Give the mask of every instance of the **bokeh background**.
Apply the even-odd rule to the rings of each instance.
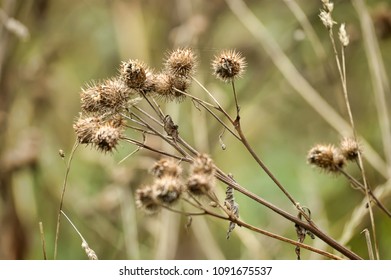
[[[42,221],[48,259],[53,258],[55,228],[66,163],[75,140],[72,125],[80,110],[79,89],[91,80],[97,81],[117,75],[120,62],[132,58],[140,59],[155,69],[160,69],[167,51],[183,46],[193,47],[199,58],[197,77],[221,102],[229,112],[235,113],[229,85],[218,82],[211,74],[210,60],[222,49],[236,49],[244,55],[248,63],[245,75],[236,84],[240,103],[243,128],[254,148],[276,176],[302,205],[311,209],[313,219],[334,238],[343,242],[364,258],[368,258],[367,246],[362,231],[370,226],[368,214],[362,208],[363,196],[341,176],[330,176],[310,167],[306,162],[307,151],[316,143],[339,143],[341,135],[302,98],[276,67],[259,40],[251,34],[223,0],[166,1],[148,0],[82,0],[78,1],[60,0],[2,0],[0,30],[0,259],[44,259],[39,225]],[[294,247],[241,228],[236,228],[230,239],[226,240],[227,223],[208,217],[194,217],[190,228],[185,228],[187,221],[185,217],[165,211],[151,217],[135,208],[134,190],[151,180],[148,170],[159,156],[145,150],[117,164],[136,148],[123,142],[113,154],[102,154],[89,147],[80,146],[73,159],[64,202],[65,211],[100,259],[295,259]],[[321,1],[297,0],[320,43],[315,48],[292,10],[292,1],[253,0],[245,2],[299,71],[315,89],[344,119],[348,120],[328,33],[318,18]],[[179,126],[180,134],[201,151],[211,154],[217,165],[227,172],[231,172],[240,184],[291,213],[296,210],[260,169],[240,144],[226,132],[222,138],[227,149],[222,151],[219,136],[222,130],[216,121],[194,107],[190,100],[179,103],[160,104]],[[346,71],[352,109],[358,131],[386,163],[371,78],[358,13],[350,1],[335,1],[334,19],[339,23],[346,22],[351,43],[346,50]],[[241,216],[246,222],[296,240],[294,225],[236,192]],[[389,1],[366,1],[388,78],[391,72],[391,5]],[[62,219],[57,259],[86,259],[79,236],[66,220]],[[381,258],[391,259],[391,220],[374,207],[377,233]],[[387,163],[377,169],[365,161],[368,179],[372,187],[381,189],[383,203],[391,209],[391,186],[385,173]],[[307,238],[306,242],[320,248],[331,250],[322,241]],[[316,259],[320,256],[302,250],[302,259]],[[202,97],[206,95],[194,84],[190,93]],[[360,173],[354,166],[348,171],[358,179]],[[390,89],[386,87],[386,104],[389,109]],[[223,200],[224,186],[218,185],[218,192]],[[66,154],[65,160],[57,154],[61,148]]]

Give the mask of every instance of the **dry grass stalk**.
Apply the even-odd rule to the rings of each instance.
[[[61,210],[61,214],[65,217],[72,226],[77,233],[80,237],[82,241],[81,247],[85,252],[87,256],[90,260],[98,260],[98,258],[94,250],[91,249],[86,241],[82,235],[77,228],[65,213]]]
[[[46,247],[45,237],[44,234],[43,223],[41,222],[39,222],[40,235],[41,239],[43,255],[44,260],[47,260]]]

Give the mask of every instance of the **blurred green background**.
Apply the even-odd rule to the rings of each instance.
[[[75,140],[72,125],[80,109],[79,91],[87,82],[116,76],[121,60],[136,58],[159,70],[167,51],[183,46],[192,46],[199,58],[197,77],[221,102],[229,112],[235,113],[230,85],[219,83],[211,74],[210,60],[222,49],[236,49],[244,55],[248,63],[245,76],[236,83],[240,105],[243,129],[254,148],[276,176],[296,199],[311,209],[313,219],[328,233],[338,240],[348,231],[352,233],[345,241],[347,245],[364,258],[369,258],[362,230],[370,227],[368,214],[364,215],[354,227],[346,227],[354,218],[363,199],[362,193],[352,189],[344,178],[325,174],[307,165],[306,156],[309,149],[316,143],[339,143],[341,136],[301,98],[286,81],[259,43],[235,16],[223,0],[165,1],[86,0],[76,1],[56,0],[2,0],[0,30],[0,259],[43,259],[39,221],[43,224],[48,259],[53,258],[55,228],[66,162]],[[136,189],[151,180],[148,170],[159,156],[142,150],[119,165],[118,162],[136,148],[122,142],[115,154],[102,154],[89,147],[80,146],[73,160],[64,202],[64,210],[79,230],[100,259],[295,259],[294,247],[241,228],[236,228],[229,241],[225,239],[228,223],[208,217],[194,217],[190,228],[186,230],[184,217],[165,211],[155,216],[148,216],[135,208],[133,196]],[[346,121],[347,115],[328,34],[318,18],[321,1],[297,0],[317,35],[326,55],[318,57],[298,21],[284,1],[244,1],[265,26],[299,71]],[[233,174],[241,185],[293,214],[296,210],[258,167],[240,143],[226,132],[222,138],[228,149],[222,150],[218,139],[222,129],[214,119],[196,109],[189,99],[182,103],[161,104],[179,126],[180,134],[200,151],[210,153],[220,168]],[[346,51],[346,71],[352,109],[358,131],[384,159],[382,138],[379,128],[375,101],[358,16],[350,1],[335,1],[334,19],[339,23],[346,22],[351,42]],[[241,218],[259,227],[296,240],[294,225],[236,192],[236,200],[240,206]],[[391,73],[391,4],[386,1],[366,1],[376,32],[387,73]],[[79,237],[66,220],[62,219],[57,259],[86,259]],[[391,259],[391,221],[375,207],[374,211],[381,259]],[[387,183],[387,178],[365,162],[369,182],[373,188]],[[385,185],[382,201],[391,209],[390,186]],[[328,250],[321,240],[307,238],[306,243]],[[24,24],[15,30],[7,26],[11,17]],[[317,259],[322,257],[302,250],[302,259]],[[202,97],[206,95],[194,83],[190,93]],[[348,171],[359,179],[359,171],[353,167]],[[224,186],[220,184],[217,190],[223,200]],[[58,154],[59,148],[66,153],[65,161]]]

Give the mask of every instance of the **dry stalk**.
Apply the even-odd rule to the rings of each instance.
[[[72,226],[77,233],[80,237],[82,241],[82,242],[81,246],[84,250],[87,256],[90,260],[98,260],[98,258],[95,252],[91,249],[86,241],[82,235],[73,223],[65,213],[61,210],[61,214],[64,215],[64,216]]]
[[[79,144],[80,143],[76,142],[73,147],[66,167],[66,171],[63,184],[60,201],[59,209],[57,219],[56,227],[56,231],[54,247],[54,261],[57,257],[58,239],[59,239],[60,231],[61,214],[63,206],[64,199],[66,187],[70,170],[72,160],[77,148]]]
[[[269,56],[272,61],[287,81],[292,87],[323,119],[341,135],[345,135],[347,131],[351,131],[351,127],[320,95],[301,74],[271,35],[263,24],[246,5],[243,0],[225,0],[229,8],[236,17],[261,45]],[[361,142],[365,151],[365,156],[369,163],[381,174],[386,178],[388,177],[388,172],[384,161],[368,142],[363,137],[359,136]]]
[[[367,245],[369,257],[370,260],[374,260],[374,256],[372,244],[369,230],[368,229],[364,229],[361,233],[364,233]]]
[[[357,137],[357,130],[356,132],[353,116],[351,109],[347,88],[345,59],[345,49],[349,42],[344,29],[344,24],[342,24],[340,30],[341,52],[342,64],[339,56],[334,38],[333,27],[325,24],[329,32],[329,37],[332,45],[337,66],[342,86],[343,94],[349,118],[350,124],[355,142],[358,142]],[[379,260],[379,253],[377,240],[376,235],[376,230],[374,218],[371,201],[370,194],[370,190],[365,172],[361,151],[358,149],[357,158],[357,162],[360,169],[364,187],[365,193],[367,199],[370,218],[372,231],[374,239],[376,256]],[[324,4],[325,10],[321,11],[326,13],[331,17],[332,10],[327,10],[326,4],[325,6]]]
[[[41,222],[39,222],[40,235],[41,239],[43,255],[44,260],[47,260],[46,247],[45,237],[44,234],[43,223]]]
[[[388,177],[391,177],[391,129],[388,109],[387,107],[386,96],[390,91],[390,87],[385,68],[374,29],[373,23],[363,0],[354,0],[352,3],[358,14],[358,18],[360,21],[363,37],[364,45],[368,63],[370,70],[370,74],[373,87],[380,128],[384,150],[384,154],[387,160]]]

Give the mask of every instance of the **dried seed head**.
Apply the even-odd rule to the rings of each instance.
[[[105,152],[110,152],[114,150],[122,136],[122,128],[117,126],[118,125],[114,126],[110,122],[100,126],[96,132],[92,141],[95,146],[96,146],[98,150]]]
[[[109,120],[108,121],[109,126],[111,126],[115,128],[118,128],[123,129],[126,124],[126,120],[120,115],[115,115],[110,117],[112,118]]]
[[[154,167],[151,169],[151,173],[158,178],[166,177],[167,176],[174,177],[178,177],[180,176],[182,172],[182,168],[180,166],[174,159],[170,158],[163,158],[161,159],[155,163]]]
[[[184,189],[182,182],[177,177],[165,176],[164,177],[157,179],[152,187],[153,191],[153,196],[160,202],[164,204],[171,204],[178,200],[180,196]]]
[[[147,73],[150,71],[144,63],[138,60],[133,60],[131,59],[126,62],[122,62],[120,68],[120,76],[122,81],[130,88],[135,89],[139,89],[143,87],[147,78]]]
[[[214,176],[215,171],[215,167],[212,160],[209,155],[205,154],[200,154],[199,156],[195,158],[191,169],[192,173],[203,174],[207,175]]]
[[[85,112],[94,112],[99,111],[102,98],[101,95],[101,91],[99,85],[91,84],[93,85],[89,85],[84,89],[80,92],[81,106],[82,110]]]
[[[342,46],[347,47],[349,43],[349,35],[348,37],[345,27],[345,25],[346,24],[342,23],[339,30],[339,39],[342,45]]]
[[[188,78],[194,73],[196,65],[196,57],[193,51],[189,48],[179,48],[174,51],[170,52],[164,63],[166,72],[172,76],[180,76]]]
[[[213,190],[215,183],[215,178],[208,175],[200,173],[199,174],[195,173],[188,178],[186,185],[187,189],[190,193],[191,193],[195,195],[200,195],[208,193],[212,188]]]
[[[146,94],[152,92],[154,92],[156,87],[156,76],[153,70],[152,70],[148,68],[146,70],[146,78],[144,84],[137,90],[141,91]]]
[[[339,150],[332,145],[317,145],[312,148],[309,152],[307,157],[308,163],[316,166],[327,172],[338,173],[340,169],[344,167],[345,163],[345,159],[342,155]]]
[[[240,78],[244,72],[246,66],[246,62],[244,58],[240,53],[233,50],[224,50],[217,56],[213,59],[212,64],[213,73],[216,77],[224,82],[230,82],[237,78]]]
[[[155,91],[158,96],[163,98],[164,100],[169,101],[175,100],[180,102],[184,100],[185,96],[182,92],[186,92],[191,83],[190,79],[180,76],[173,76],[163,73],[156,75],[155,84]]]
[[[191,167],[191,174],[188,180],[186,185],[189,192],[193,194],[198,195],[204,194],[210,191],[214,187],[215,183],[215,167],[212,160],[209,156],[210,155],[202,154],[195,158],[193,163]]]
[[[349,161],[353,161],[357,159],[359,154],[360,152],[361,154],[361,149],[359,143],[355,140],[353,138],[349,138],[347,137],[341,140],[340,147],[341,153],[346,160]]]
[[[91,249],[88,244],[85,240],[83,240],[81,246],[84,250],[86,254],[90,261],[91,260],[98,260],[98,258],[94,250]]]
[[[137,207],[142,209],[145,211],[150,214],[155,213],[159,210],[160,210],[160,206],[158,202],[154,199],[153,192],[153,190],[151,186],[146,186],[142,188],[137,190],[136,189],[135,197],[136,205]]]
[[[97,117],[84,117],[80,116],[78,120],[74,123],[73,127],[75,131],[79,143],[84,144],[88,144],[92,143],[96,133],[101,124],[101,119]]]
[[[319,15],[319,16],[323,24],[328,30],[332,29],[333,25],[337,23],[332,19],[331,12],[330,12],[323,10],[322,9]]]
[[[120,80],[116,79],[108,79],[102,83],[98,84],[93,83],[89,85],[84,89],[83,88],[80,94],[81,102],[81,107],[84,112],[103,112],[103,113],[108,111],[115,112],[122,108],[122,107],[126,102],[128,98],[130,93],[128,89]]]
[[[323,6],[325,10],[325,11],[330,13],[332,12],[334,7],[334,3],[333,3],[328,0],[322,0]]]

